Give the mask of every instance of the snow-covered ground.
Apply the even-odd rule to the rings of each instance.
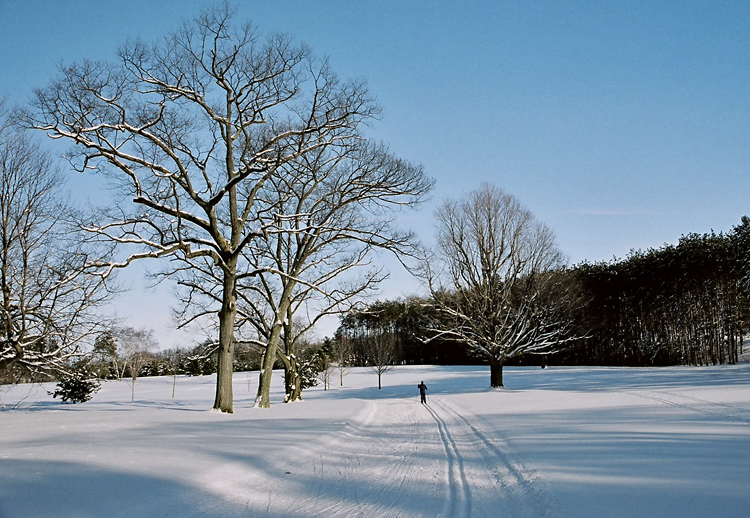
[[[489,390],[487,367],[401,367],[385,374],[381,392],[372,371],[354,369],[344,378],[344,387],[308,389],[304,403],[281,404],[281,375],[275,375],[275,405],[270,409],[251,409],[258,373],[235,373],[235,415],[225,415],[211,410],[214,377],[177,378],[176,397],[172,399],[172,378],[139,378],[134,402],[130,401],[130,382],[107,382],[90,403],[63,406],[45,393],[51,386],[0,387],[0,517],[246,517],[373,516],[480,517],[747,517],[750,510],[750,364],[707,368],[628,369],[620,368],[505,368],[506,390]],[[423,379],[429,388],[427,406],[420,405],[416,385]]]

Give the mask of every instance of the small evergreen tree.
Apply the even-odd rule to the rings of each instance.
[[[53,392],[47,392],[55,398],[61,397],[63,403],[82,403],[90,400],[93,396],[101,387],[100,383],[87,368],[82,368],[63,378],[57,385],[57,389]]]
[[[318,361],[315,355],[311,358],[304,358],[300,360],[298,367],[298,373],[300,385],[302,390],[316,386],[318,383],[317,373],[318,375],[317,365]]]

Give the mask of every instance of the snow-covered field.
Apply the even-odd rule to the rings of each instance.
[[[130,401],[130,382],[107,382],[90,403],[63,406],[45,393],[53,386],[0,386],[0,517],[206,517],[411,516],[480,517],[748,517],[750,509],[750,364],[709,368],[626,369],[620,368],[505,368],[506,390],[489,390],[487,367],[400,367],[384,375],[384,389],[378,392],[376,374],[355,368],[344,378],[344,387],[308,389],[304,403],[281,404],[281,375],[275,375],[275,405],[271,410],[251,409],[258,373],[235,373],[235,415],[226,415],[208,410],[213,402],[214,377],[177,378],[176,398],[172,399],[172,378],[139,378],[134,402]],[[427,406],[420,405],[416,386],[423,379],[429,388]]]

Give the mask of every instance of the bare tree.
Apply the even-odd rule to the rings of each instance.
[[[248,307],[259,307],[252,304],[253,296],[260,293],[274,318],[261,321],[252,314],[243,314],[266,338],[264,363],[261,374],[257,405],[267,407],[270,388],[271,369],[281,332],[287,339],[287,348],[281,359],[288,368],[294,369],[294,336],[290,325],[294,316],[304,312],[307,324],[297,334],[308,332],[323,316],[348,311],[358,298],[372,291],[385,276],[381,269],[369,269],[361,276],[356,271],[370,266],[370,253],[376,249],[391,251],[400,257],[413,254],[415,239],[412,234],[398,231],[393,225],[393,208],[415,207],[433,185],[419,167],[394,157],[384,146],[362,141],[353,141],[345,148],[316,150],[286,164],[286,173],[268,184],[269,204],[284,208],[283,213],[288,215],[278,225],[284,231],[270,234],[247,249],[253,253],[258,283],[241,287],[239,294]]]
[[[318,378],[323,382],[324,390],[327,390],[330,386],[331,379],[333,372],[334,367],[329,364],[323,365],[323,370],[319,371]]]
[[[173,372],[172,394],[171,395],[172,399],[175,398],[177,378],[180,371],[180,366],[182,359],[182,352],[180,348],[176,348],[168,352],[168,360]]]
[[[71,360],[84,352],[83,345],[91,341],[104,319],[95,312],[109,294],[103,279],[85,268],[91,253],[76,232],[73,212],[63,196],[63,180],[48,154],[18,128],[13,127],[0,117],[0,238],[2,242],[0,253],[0,371],[17,368],[26,373],[69,374]]]
[[[398,231],[393,224],[393,208],[412,207],[419,203],[433,184],[420,167],[394,157],[384,146],[357,139],[344,142],[335,147],[322,148],[299,157],[280,168],[284,173],[269,179],[257,197],[277,211],[274,228],[244,248],[243,257],[252,275],[238,274],[237,290],[239,325],[250,327],[264,353],[256,405],[268,408],[273,363],[279,358],[284,365],[287,380],[295,380],[297,368],[296,339],[309,331],[324,316],[348,311],[357,299],[373,290],[385,276],[381,269],[369,268],[371,252],[376,249],[387,250],[400,256],[413,255],[415,239],[411,233]],[[215,303],[219,278],[211,263],[205,262],[203,268],[185,271],[180,283],[187,288],[184,301],[202,300]],[[299,383],[288,384],[287,400],[293,401],[301,397]],[[185,304],[188,310],[197,306]],[[357,275],[364,268],[366,273]]]
[[[346,335],[342,333],[334,338],[332,341],[332,351],[333,365],[338,372],[341,386],[343,387],[344,377],[348,373],[354,354],[354,348],[351,339]]]
[[[376,329],[371,331],[364,338],[361,343],[362,351],[364,353],[366,364],[378,377],[378,388],[382,390],[382,375],[392,369],[395,364],[400,360],[400,351],[398,342],[395,333],[389,330],[381,329]]]
[[[117,63],[83,61],[66,67],[47,88],[37,91],[33,111],[25,115],[28,123],[54,137],[76,144],[70,160],[80,170],[106,170],[130,203],[93,219],[87,229],[103,238],[135,249],[110,267],[124,267],[138,258],[170,257],[173,265],[163,273],[167,274],[205,268],[210,264],[219,271],[220,287],[214,294],[219,304],[218,311],[212,303],[205,313],[218,319],[218,371],[214,409],[233,412],[232,375],[238,275],[251,276],[255,273],[242,256],[248,245],[276,230],[285,215],[259,198],[267,183],[283,171],[284,165],[307,154],[358,138],[360,125],[379,113],[362,81],[342,82],[325,61],[316,59],[307,47],[295,45],[285,35],[263,39],[249,23],[236,28],[232,10],[225,4],[207,10],[169,36],[150,46],[138,39],[122,46]]]
[[[565,340],[568,324],[561,310],[564,306],[561,302],[564,291],[559,284],[561,277],[554,274],[563,264],[563,258],[555,243],[552,231],[538,220],[514,197],[495,187],[485,184],[461,201],[448,201],[437,210],[437,252],[425,269],[436,311],[431,327],[431,339],[442,337],[464,345],[491,364],[491,387],[503,387],[502,368],[506,361],[524,354],[548,352]]]
[[[157,342],[154,336],[153,330],[137,329],[130,327],[120,327],[113,330],[114,340],[117,346],[117,352],[121,362],[122,372],[129,370],[131,381],[131,401],[134,401],[135,387],[139,372],[144,365],[148,362],[151,354],[158,346]]]

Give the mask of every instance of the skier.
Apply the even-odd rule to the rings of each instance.
[[[424,381],[421,381],[419,385],[417,386],[419,389],[421,398],[421,402],[422,404],[426,404],[426,397],[427,387],[424,383]]]

